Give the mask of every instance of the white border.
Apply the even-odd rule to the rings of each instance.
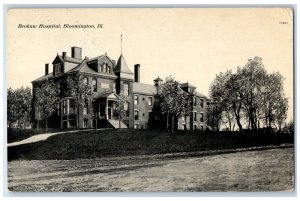
[[[3,5],[8,4],[15,7],[40,7],[43,5],[49,7],[100,7],[99,2],[104,7],[155,7],[226,7],[263,6],[268,6],[273,7],[279,4],[281,5],[294,4],[295,10],[298,8],[298,1],[294,0],[272,0],[241,1],[233,0],[229,1],[215,0],[195,1],[197,0],[166,0],[163,2],[160,0],[145,1],[141,2],[137,0],[129,0],[125,1],[119,0],[106,0],[102,1],[88,0],[74,4],[74,0],[47,0],[42,2],[37,0],[28,0],[25,5],[23,0],[4,0],[2,4],[1,10],[3,14],[0,21],[4,22],[1,31],[3,45],[0,52],[0,57],[3,62],[3,70],[0,72],[3,82],[0,82],[0,88],[4,90],[0,95],[0,104],[4,111],[0,116],[0,122],[3,122],[3,131],[6,130],[6,98],[6,85],[5,54],[4,50],[5,46],[4,29],[5,23],[3,12],[5,12]],[[41,199],[51,200],[53,196],[57,197],[54,199],[66,199],[66,197],[73,196],[72,200],[82,200],[83,196],[89,197],[89,200],[100,199],[92,196],[101,196],[101,200],[104,196],[108,196],[107,200],[116,199],[110,197],[123,197],[122,200],[151,199],[158,199],[153,197],[147,198],[138,198],[142,196],[161,196],[158,198],[177,200],[188,196],[189,200],[200,199],[197,197],[190,197],[191,196],[199,196],[201,199],[210,200],[218,198],[224,200],[240,200],[240,196],[244,197],[241,199],[250,200],[256,199],[263,200],[267,198],[271,199],[275,201],[280,199],[289,200],[296,200],[298,196],[296,194],[299,190],[299,186],[296,185],[296,193],[212,193],[134,193],[83,193],[31,193],[11,194],[6,192],[5,196],[22,196],[24,200],[31,200],[39,199],[41,198],[35,196],[50,196],[52,197],[44,197]],[[295,37],[295,65],[295,77],[299,77],[297,66],[298,53],[296,49],[298,42]],[[0,166],[0,170],[6,172],[6,161],[7,157],[0,153],[0,160],[4,162],[4,166]],[[295,120],[296,126],[295,135],[297,135],[298,122],[296,117],[298,113],[298,100],[295,104]],[[0,182],[1,194],[3,196],[6,190],[6,185],[4,182]],[[297,82],[295,78],[295,92],[294,96],[296,99],[298,92]],[[297,29],[299,21],[295,14],[295,29]],[[0,140],[1,146],[6,142],[6,136]],[[18,197],[3,197],[6,199],[13,200],[18,199]],[[298,154],[296,154],[296,163],[299,158]],[[6,148],[4,145],[3,149],[6,154]],[[296,197],[292,197],[286,198],[287,195]],[[299,169],[298,164],[296,172],[297,173]],[[299,142],[299,138],[297,138],[297,145]],[[1,134],[5,135],[6,131]],[[6,177],[6,173],[2,174]],[[36,5],[29,5],[31,4],[38,4]],[[295,174],[296,178],[299,176]],[[168,198],[163,197],[168,196]]]

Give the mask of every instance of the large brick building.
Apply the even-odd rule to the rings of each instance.
[[[155,129],[166,128],[167,122],[160,110],[159,98],[160,88],[163,83],[161,78],[154,79],[154,84],[145,84],[140,82],[140,64],[134,65],[134,74],[128,67],[122,54],[117,61],[113,60],[106,54],[94,58],[82,57],[82,49],[78,47],[71,47],[71,58],[64,51],[61,55],[57,54],[52,63],[52,73],[49,73],[49,64],[45,64],[45,75],[33,81],[32,80],[33,90],[41,83],[47,79],[52,79],[55,81],[60,81],[70,75],[76,73],[82,82],[90,85],[93,93],[93,101],[79,108],[79,128],[87,128],[116,127],[141,129]],[[204,130],[209,127],[207,123],[210,116],[210,109],[211,101],[205,95],[196,92],[196,87],[188,83],[181,83],[180,87],[191,95],[193,100],[192,112],[187,118],[179,117],[176,121],[176,129],[199,130]],[[76,118],[74,101],[69,97],[61,97],[60,104],[57,110],[49,119],[49,127],[66,128],[76,127]],[[126,97],[124,105],[125,114],[120,124],[118,117],[114,112],[120,93]],[[39,117],[39,111],[35,107],[35,127],[43,127],[43,122]]]

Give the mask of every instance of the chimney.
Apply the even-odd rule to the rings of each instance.
[[[45,75],[48,75],[49,73],[49,64],[47,62],[45,65]]]
[[[136,82],[140,82],[140,64],[135,64],[134,67],[134,81]]]
[[[66,52],[62,52],[62,57],[65,61],[66,57]]]
[[[71,47],[71,57],[74,58],[78,59],[82,59],[82,48],[78,47]]]

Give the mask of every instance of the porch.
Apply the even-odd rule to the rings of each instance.
[[[107,94],[103,94],[97,97],[93,100],[93,126],[91,127],[98,128],[104,128],[108,127],[115,128],[127,128],[127,126],[121,121],[119,121],[120,117],[119,118],[120,110],[118,107],[119,97],[117,94],[113,93],[109,93]]]

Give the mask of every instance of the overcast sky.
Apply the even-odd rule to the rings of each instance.
[[[197,87],[197,91],[209,96],[209,86],[217,74],[231,68],[235,71],[237,66],[244,66],[249,58],[260,56],[268,72],[278,71],[285,77],[284,88],[286,95],[289,99],[290,106],[288,119],[292,119],[293,95],[293,20],[291,10],[282,8],[267,8],[203,9],[136,9],[70,9],[10,10],[8,14],[7,29],[7,87],[31,86],[31,81],[43,75],[45,62],[51,64],[57,53],[66,52],[70,56],[71,46],[78,46],[83,48],[83,56],[94,57],[107,53],[110,58],[117,60],[120,55],[120,35],[123,34],[123,54],[129,67],[133,72],[133,65],[137,63],[141,64],[141,82],[151,84],[157,76],[164,78],[169,75],[173,75],[178,81],[183,82],[187,81]],[[18,28],[19,24],[27,25],[52,24],[92,24],[103,24],[103,29],[38,29]]]

